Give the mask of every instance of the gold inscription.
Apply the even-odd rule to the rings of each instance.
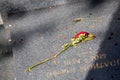
[[[104,53],[100,54],[100,53],[96,55],[93,55],[93,53],[97,53],[97,51],[85,51],[87,52],[83,52],[79,54],[76,55],[80,57],[82,56],[80,55],[86,55],[90,54],[92,55],[87,58],[91,61],[95,60],[106,59],[107,58],[107,54]]]
[[[85,65],[83,66],[81,65],[81,61],[82,62],[80,58],[73,58],[69,60],[59,61],[58,62],[58,63],[67,67],[69,65],[73,65],[80,64],[80,66],[75,66],[78,67],[78,68],[72,67],[74,68],[67,68],[56,70],[50,71],[45,74],[45,75],[47,78],[60,76],[63,75],[71,73],[74,73],[79,70],[75,70],[79,68],[80,69],[80,72],[85,72],[91,70],[101,69],[110,67],[114,67],[120,65],[120,59],[108,60],[106,60],[107,58],[107,54],[104,53],[102,54],[93,55],[93,53],[97,53],[97,51],[87,51],[89,52],[84,52],[76,55],[79,57],[81,57],[81,55],[88,55],[88,54],[91,56],[88,56],[86,62],[84,59]],[[100,61],[98,60],[102,60],[101,62],[95,62],[92,64],[91,61]],[[88,65],[88,63],[91,64],[91,65]],[[103,61],[102,59],[103,59],[105,60]]]
[[[65,69],[56,70],[49,72],[47,72],[46,77],[48,77],[49,78],[55,76],[53,77],[59,76],[64,74],[75,73],[75,68],[69,68],[71,69],[67,68]]]
[[[120,64],[120,59],[111,60],[111,61],[97,62],[89,66],[80,66],[80,70],[81,72],[89,71],[89,70],[96,70],[97,69],[107,68],[107,67],[115,67],[115,66],[118,66]],[[50,77],[56,77],[61,75],[64,75],[64,74],[75,73],[76,71],[79,71],[74,68],[65,68],[65,69],[54,70],[54,71],[47,72],[45,75],[46,75],[46,77],[50,78]],[[80,60],[78,59],[78,60],[76,59],[76,63],[80,63]],[[71,63],[68,64],[68,63],[65,63],[65,65],[70,65]],[[77,61],[79,61],[77,62]]]
[[[92,55],[88,57],[89,61],[93,61],[102,59],[106,59],[107,55],[106,57],[106,54],[100,54],[96,55]]]
[[[63,63],[66,67],[68,65],[79,64],[80,63],[80,59],[71,59],[73,60],[69,60],[63,61]]]
[[[107,61],[103,62],[97,62],[93,64],[89,67],[88,66],[84,66],[80,67],[80,70],[83,71],[87,71],[88,69],[92,70],[105,68],[110,67],[114,67],[119,65],[120,63],[120,59],[116,59],[116,60]]]

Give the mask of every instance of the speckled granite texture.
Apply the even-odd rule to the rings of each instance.
[[[119,37],[120,31],[120,26],[119,28],[120,22],[120,1],[118,0],[89,0],[91,1],[84,0],[84,2],[80,2],[68,4],[60,6],[54,6],[54,7],[37,10],[25,12],[23,12],[15,14],[9,14],[8,16],[8,20],[7,24],[11,25],[10,30],[11,30],[11,34],[13,51],[14,67],[15,71],[15,79],[18,80],[119,80],[120,78],[120,44],[120,35]],[[42,65],[37,67],[30,72],[31,73],[26,73],[24,70],[29,66],[37,62],[52,56],[61,50],[61,45],[67,42],[69,42],[71,37],[74,36],[74,32],[78,32],[81,31],[87,31],[96,35],[96,39],[93,40],[86,43],[81,43],[75,48],[71,48],[69,49],[57,58],[54,60]],[[83,20],[77,23],[72,23],[72,19],[79,17],[83,18]],[[21,3],[25,1],[29,5],[28,0],[24,0],[24,1],[21,1]]]
[[[13,42],[13,52],[15,64],[15,69],[16,79],[19,80],[119,80],[120,78],[119,72],[120,72],[119,64],[120,54],[119,56],[120,48],[120,38],[119,34],[120,34],[119,28],[120,30],[119,23],[119,1],[113,1],[109,0],[111,1],[102,1],[104,2],[99,1],[99,3],[91,2],[91,4],[85,3],[77,3],[60,6],[45,9],[27,12],[16,14],[9,17],[9,24],[11,24],[12,25],[11,30],[11,35]],[[61,45],[65,43],[70,41],[70,38],[75,34],[72,34],[76,31],[78,32],[81,31],[87,31],[96,35],[96,39],[88,42],[84,44],[84,43],[78,44],[80,45],[76,48],[71,48],[68,50],[63,54],[56,59],[47,63],[37,67],[30,72],[31,73],[26,73],[24,70],[29,66],[35,63],[51,56],[61,50]],[[72,22],[72,18],[82,17],[84,19],[80,22],[76,23],[76,24]],[[98,54],[99,58],[95,58]],[[91,65],[93,65],[92,69],[91,70]],[[100,55],[104,55],[101,58]]]
[[[21,11],[26,11],[39,9],[44,8],[51,6],[61,5],[64,4],[78,2],[82,2],[85,0],[0,0],[0,10],[4,10],[9,12],[9,11],[13,13],[15,13]]]

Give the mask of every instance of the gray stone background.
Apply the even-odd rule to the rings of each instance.
[[[50,8],[48,7],[52,4],[51,2],[46,8],[38,10],[33,10],[43,7],[46,7],[44,4],[40,6],[36,4],[37,3],[33,4],[32,5],[31,0],[25,0],[20,2],[23,6],[17,7],[19,8],[10,7],[6,4],[4,8],[7,16],[7,20],[5,22],[5,27],[9,25],[10,26],[11,36],[12,42],[11,42],[13,49],[13,54],[11,62],[9,69],[8,69],[2,65],[0,72],[1,80],[14,80],[12,79],[21,80],[119,80],[120,78],[120,65],[118,64],[114,66],[105,67],[101,69],[91,70],[90,69],[90,65],[94,64],[98,62],[100,63],[103,62],[110,61],[118,59],[119,61],[120,57],[120,53],[119,55],[120,49],[120,35],[119,37],[120,31],[120,26],[119,28],[120,22],[120,6],[120,1],[118,0],[88,0],[90,1],[84,0],[79,2],[66,4],[65,5],[57,6]],[[51,61],[47,63],[37,67],[30,72],[31,73],[26,73],[24,70],[29,66],[35,63],[51,56],[61,50],[61,45],[67,42],[69,42],[71,37],[74,36],[74,32],[78,31],[76,32],[83,31],[87,31],[96,35],[96,39],[88,42],[84,44],[85,43],[81,43],[77,48],[71,48],[68,50],[63,54],[53,61]],[[98,60],[91,60],[90,57],[99,55],[104,53],[108,56],[104,59]],[[73,19],[78,17],[82,17],[84,19],[80,22],[76,23],[76,24],[72,22]],[[17,4],[17,0],[6,1],[9,3],[13,5]],[[62,4],[65,2],[72,2],[68,0],[64,1],[61,0],[61,3],[57,3]],[[87,68],[87,70],[83,71],[82,70],[83,67]],[[14,69],[10,68],[13,64],[14,65]],[[12,69],[13,72],[9,71],[9,72],[5,70],[10,70]],[[3,75],[6,71],[7,76]],[[14,7],[19,6],[18,4]],[[21,12],[18,11],[23,11]],[[3,59],[4,61],[4,56]],[[8,76],[13,76],[11,77]]]
[[[0,0],[0,4],[1,2],[0,6],[0,10],[4,10],[3,9],[6,11],[14,13],[21,11],[25,11],[34,10],[42,8],[47,8],[45,7],[60,5],[70,3],[78,2],[82,2],[85,0]]]

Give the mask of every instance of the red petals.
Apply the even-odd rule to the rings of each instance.
[[[89,35],[89,33],[84,31],[78,33],[72,38],[78,38],[81,34],[84,35],[82,34],[86,35]]]

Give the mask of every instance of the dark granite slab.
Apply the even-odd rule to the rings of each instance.
[[[13,26],[11,26],[11,34],[13,46],[13,51],[15,67],[16,80],[119,80],[120,78],[120,53],[119,55],[120,49],[120,38],[119,33],[120,35],[119,18],[119,1],[112,1],[112,0],[104,2],[100,2],[96,5],[92,5],[97,3],[93,0],[92,0],[91,4],[84,3],[77,3],[54,7],[40,10],[32,11],[16,14],[9,16],[9,21],[8,23]],[[34,69],[29,73],[26,73],[24,70],[29,66],[37,62],[52,56],[61,50],[61,45],[67,42],[69,42],[71,37],[74,36],[74,32],[78,31],[76,32],[83,31],[87,31],[96,35],[96,39],[88,42],[84,44],[84,43],[78,44],[80,45],[76,48],[71,48],[61,55],[56,59],[45,64],[39,66]],[[75,24],[72,23],[72,18],[82,17],[83,19],[82,21]]]
[[[61,5],[69,3],[79,2],[83,2],[85,0],[0,0],[0,11],[3,11],[4,10],[8,12],[9,13],[17,13],[23,11],[21,12],[25,11],[34,10],[48,7],[52,6]]]

